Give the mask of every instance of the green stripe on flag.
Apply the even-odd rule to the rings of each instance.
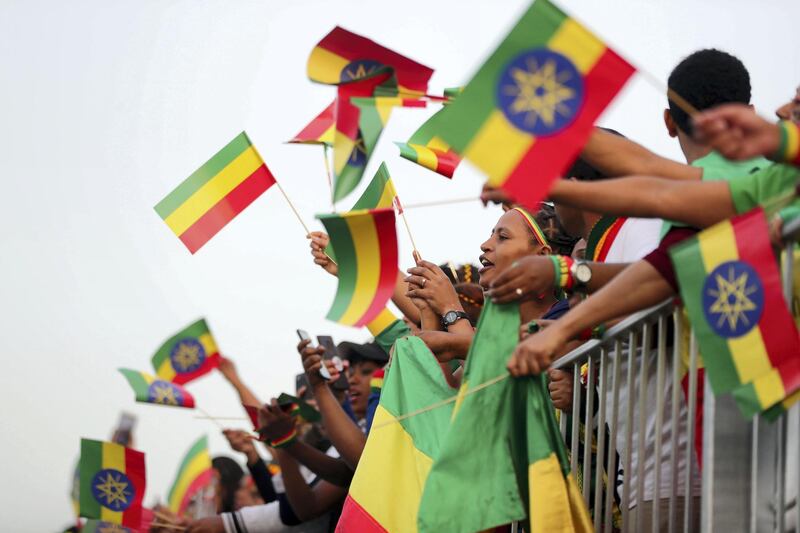
[[[329,320],[337,321],[344,313],[352,300],[356,285],[357,273],[357,260],[355,247],[349,227],[344,217],[337,215],[318,215],[330,237],[331,244],[336,251],[339,268],[339,279],[337,291],[332,307],[327,316]]]
[[[100,518],[101,507],[98,501],[94,498],[92,488],[92,481],[94,477],[102,468],[102,442],[82,438],[81,443],[80,474],[80,515],[89,518]]]
[[[164,361],[170,357],[170,353],[176,342],[184,338],[198,338],[204,334],[209,333],[209,329],[206,323],[205,319],[200,319],[171,337],[163,343],[151,360],[153,367],[157,372]]]
[[[488,117],[497,107],[496,91],[498,79],[510,61],[524,51],[545,46],[552,36],[567,17],[557,8],[545,0],[537,0],[528,10],[468,84],[455,101],[439,112],[447,116],[441,127],[439,134],[456,152],[463,154],[465,149],[483,126]]]
[[[386,164],[382,162],[375,175],[364,192],[354,205],[352,211],[364,209],[375,209],[379,201],[382,196],[387,183],[391,179]]]
[[[706,373],[715,395],[731,391],[740,385],[740,379],[732,358],[728,343],[724,338],[717,335],[711,328],[706,319],[702,303],[704,283],[708,272],[701,253],[698,237],[693,237],[674,246],[669,251],[676,273],[683,302],[688,314],[696,336],[700,340],[699,344],[704,347],[702,355],[704,366],[710,370]]]
[[[242,132],[179,185],[168,195],[155,206],[156,211],[163,220],[167,217],[194,194],[197,190],[214,177],[252,144],[246,133]]]
[[[197,440],[188,451],[181,463],[177,472],[175,482],[171,488],[167,500],[168,502],[173,500],[173,494],[177,488],[176,484],[180,481],[182,474],[194,458],[208,448],[208,441],[207,436],[204,435]]]
[[[127,380],[134,391],[137,401],[147,401],[149,397],[149,385],[140,372],[133,370],[120,368],[119,370]]]

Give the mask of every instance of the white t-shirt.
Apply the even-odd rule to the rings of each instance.
[[[606,263],[630,263],[643,258],[659,246],[662,220],[656,219],[628,218],[621,227],[609,250],[605,260]]]

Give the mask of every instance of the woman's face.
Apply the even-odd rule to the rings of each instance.
[[[479,272],[480,278],[480,284],[484,289],[488,289],[492,281],[515,261],[527,255],[538,254],[544,247],[536,243],[522,215],[518,211],[510,210],[502,215],[493,229],[490,238],[481,245],[482,254],[479,259],[482,266]]]
[[[349,367],[348,371],[349,391],[348,391],[352,409],[358,418],[363,418],[366,413],[370,391],[370,382],[373,373],[381,367],[373,361],[365,360],[361,360],[356,364]]]

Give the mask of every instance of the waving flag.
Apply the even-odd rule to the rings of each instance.
[[[198,250],[258,197],[275,183],[275,179],[244,131],[191,175],[154,207],[157,213],[193,254]]]
[[[385,163],[382,162],[375,175],[360,197],[353,206],[352,210],[375,209],[391,208],[395,203],[397,193],[387,167]]]
[[[338,286],[335,298],[327,318],[345,325],[360,327],[365,325],[380,314],[394,291],[398,266],[398,251],[394,209],[354,210],[348,213],[318,215],[330,237],[338,263]]]
[[[151,360],[153,367],[160,378],[178,384],[183,384],[193,380],[209,372],[218,366],[220,355],[215,341],[204,319],[200,319],[166,341],[158,350]]]
[[[293,138],[287,142],[298,144],[319,144],[332,145],[334,141],[336,114],[336,102],[335,100],[319,114]]]
[[[80,473],[80,516],[92,519],[96,519],[138,529],[141,521],[142,504],[146,483],[144,453],[113,443],[82,439],[81,444]]]
[[[120,368],[119,370],[128,381],[135,393],[135,398],[137,402],[148,403],[172,406],[190,408],[194,408],[195,401],[192,395],[183,387],[162,379],[158,379],[151,375],[141,372],[129,369]]]
[[[800,336],[782,294],[780,276],[770,243],[768,225],[763,211],[759,208],[748,213],[722,222],[675,246],[670,251],[680,286],[681,296],[693,326],[709,380],[715,393],[731,392],[744,415],[749,417],[780,402],[800,389]]]
[[[135,530],[115,523],[96,520],[90,520],[92,519],[86,521],[80,533],[135,533],[141,530],[137,527]]]
[[[435,133],[457,153],[468,159],[486,174],[490,185],[503,188],[513,197],[527,205],[535,205],[546,193],[550,184],[569,166],[584,145],[595,120],[634,72],[634,68],[590,32],[547,0],[536,0],[455,100],[442,111],[443,115]]]
[[[400,149],[402,157],[451,179],[461,159],[436,133],[439,128],[446,109],[442,109],[429,118],[412,136],[407,143],[395,143]]]
[[[182,461],[174,482],[168,496],[168,505],[171,511],[179,515],[184,514],[195,496],[212,485],[212,464],[208,449],[207,437],[203,436],[193,444]]]
[[[401,91],[416,93],[425,93],[433,70],[364,37],[337,26],[316,45],[308,59],[307,68],[308,77],[315,82],[337,85],[370,78],[380,73],[392,72]]]
[[[402,416],[431,405],[438,404],[453,396],[455,391],[448,385],[437,361],[420,337],[406,337],[396,341],[393,362],[383,381],[383,373],[372,377],[371,386],[382,387],[379,405],[376,410],[370,433],[351,484],[336,530],[340,532],[376,533],[380,532],[401,533],[416,531],[417,511],[425,480],[440,446],[441,436],[448,426],[453,407],[452,403],[407,419],[397,420]]]

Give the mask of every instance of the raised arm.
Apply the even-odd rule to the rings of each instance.
[[[674,161],[655,154],[646,148],[624,137],[610,133],[595,127],[580,157],[608,176],[615,177],[633,175],[651,175],[676,180],[700,180],[702,176],[702,169]]]
[[[231,359],[225,357],[221,357],[219,363],[218,369],[220,372],[236,391],[243,405],[254,406],[259,406],[261,403],[257,397],[250,388],[245,385],[238,374],[235,365]]]

